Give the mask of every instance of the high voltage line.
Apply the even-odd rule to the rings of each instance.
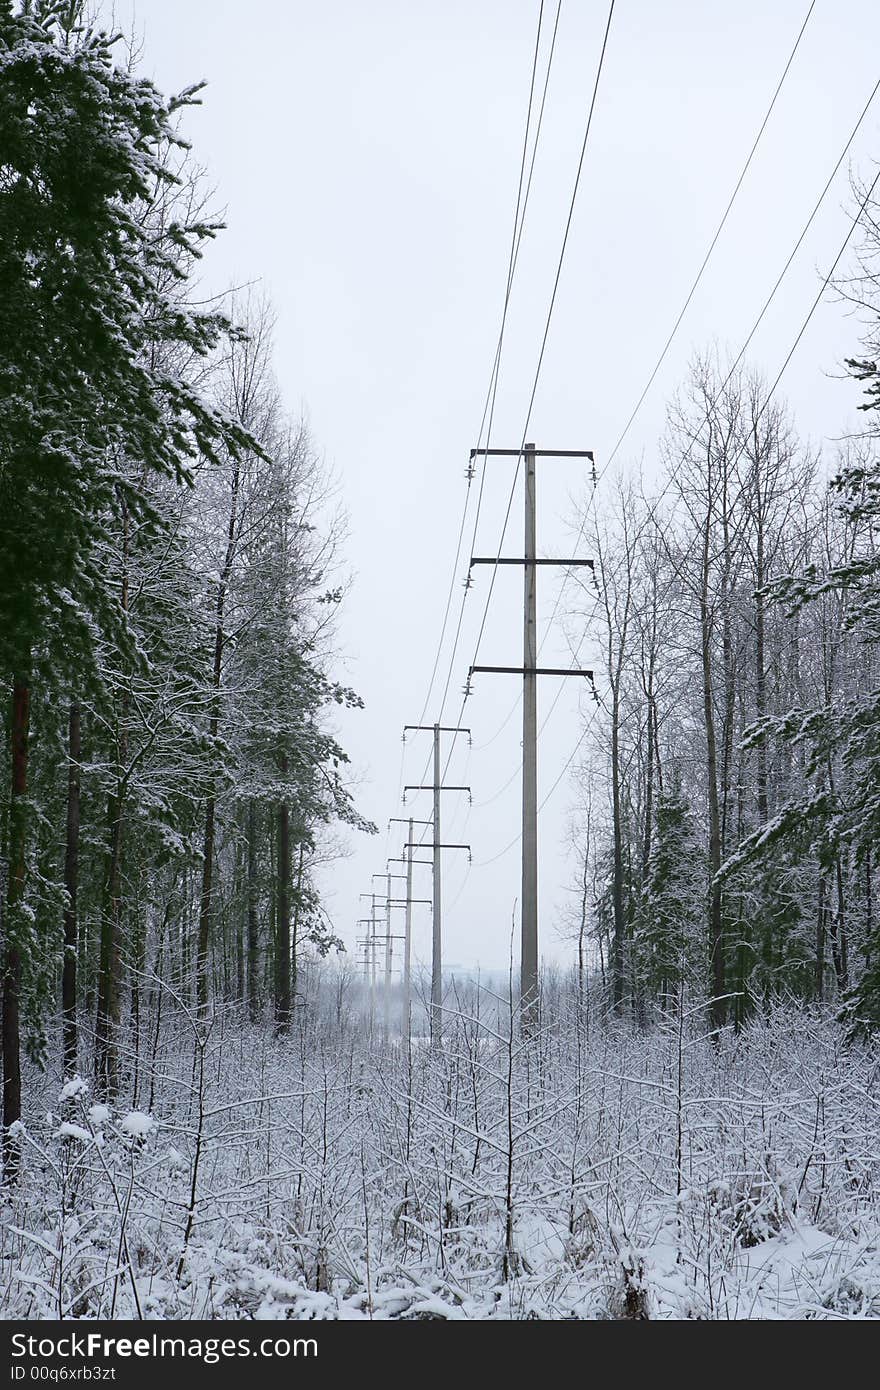
[[[880,180],[879,170],[861,200],[857,213],[852,219],[841,244],[828,271],[823,278],[819,288],[774,380],[766,394],[754,422],[755,426],[766,411],[780,382],[792,359],[813,317],[837,270],[839,264]],[[698,427],[697,431],[691,434],[688,448],[674,467],[663,489],[656,499],[648,503],[645,522],[657,519],[657,510],[675,479],[690,457],[690,450],[699,437],[699,430],[711,419],[711,412],[708,412]],[[553,785],[541,804],[542,809],[568,769],[578,748],[583,741],[583,733],[576,746]],[[491,859],[474,865],[474,867],[484,867],[510,850],[521,839],[518,834],[500,853]],[[719,395],[723,395],[723,391],[729,383],[746,348],[743,348],[734,363],[719,391]],[[747,445],[743,444],[733,459],[731,466],[734,469],[746,451]],[[878,81],[860,118],[857,128],[880,86]],[[548,715],[548,719],[559,697],[558,694]],[[746,346],[755,332],[754,328],[746,341]],[[811,214],[811,221],[818,207],[818,203]],[[774,288],[774,293],[781,280],[781,276]],[[766,303],[761,312],[762,317],[766,309]],[[843,155],[834,169],[839,167]],[[802,232],[798,245],[804,236]],[[546,727],[546,718],[542,730]],[[592,717],[587,725],[592,723]]]
[[[484,631],[498,570],[498,564],[509,520],[525,444],[529,429],[562,273],[578,193],[603,69],[615,4],[615,0],[611,0],[590,100],[585,129],[548,308],[517,459],[506,508],[494,566],[492,572],[471,665],[476,663]],[[467,691],[463,699],[462,712],[467,698]],[[445,702],[440,713],[441,719]]]
[[[491,440],[500,369],[502,345],[508,305],[521,242],[540,136],[562,5],[562,0],[558,0],[557,8],[531,158],[528,178],[518,230],[515,226],[502,321],[489,389],[478,434],[478,443],[481,443],[488,413],[487,447]],[[464,586],[438,718],[442,719],[463,624],[466,600],[469,589]],[[468,479],[468,492],[458,542],[455,566],[450,587],[443,627],[431,679],[432,687],[438,663],[456,576],[472,475],[469,468]],[[481,475],[471,540],[471,554],[474,547],[481,511],[486,475],[485,468]],[[420,719],[424,719],[430,695],[430,687]],[[528,141],[528,120],[527,122],[524,156]]]
[[[526,437],[537,391],[558,291],[593,119],[616,0],[611,0],[606,23],[588,111],[584,135],[582,143],[549,305],[547,313],[520,446],[494,565],[471,665],[475,663],[484,632],[502,548],[508,525]],[[443,719],[449,682],[447,677],[446,689],[437,719]],[[462,702],[459,719],[463,713],[468,695],[466,691]],[[454,750],[454,739],[449,758]],[[448,758],[444,775],[449,763]]]
[[[583,538],[591,505],[595,504],[597,483],[607,474],[654,382],[698,288],[751,165],[814,10],[815,0],[811,1],[768,106],[708,248],[656,362],[618,438],[597,476],[578,532],[577,543]],[[543,2],[539,14],[508,273],[499,336],[480,428],[480,441],[488,418],[487,442],[491,436],[507,312],[535,163],[561,9],[560,0],[557,9],[527,182],[523,190],[544,10]],[[472,666],[479,653],[511,511],[555,305],[602,72],[614,8],[611,0],[578,164],[522,436],[487,595],[480,621]],[[722,392],[733,377],[808,232],[880,88],[880,81],[876,82],[783,267],[763,305],[722,386]],[[835,272],[880,180],[880,172],[871,183],[758,414],[763,416]],[[422,714],[427,710],[439,667],[468,512],[472,475],[469,469],[468,490],[458,536],[455,561],[439,641]],[[586,720],[572,752],[540,804],[539,811],[544,809],[573,762],[597,718],[598,705]],[[702,428],[701,424],[655,500],[649,504],[646,520],[656,520],[657,510],[687,460]],[[467,589],[461,603],[438,719],[442,721],[461,633]],[[541,645],[542,650],[556,617],[569,574],[564,575]],[[473,867],[486,867],[506,855],[522,838],[518,833],[503,849]],[[473,528],[475,541],[485,481],[484,461]],[[538,732],[543,735],[562,693],[561,685]],[[491,803],[506,790],[521,769],[519,764],[503,787],[476,808]],[[495,733],[479,747],[487,747],[503,729],[520,703],[518,699]],[[458,736],[453,735],[441,778],[445,780]],[[573,668],[587,635],[586,624],[573,656]],[[456,725],[461,719],[471,690],[466,686]],[[469,877],[469,867],[453,903],[458,901]],[[734,467],[746,450],[744,444],[734,463]]]
[[[522,218],[516,240],[511,269],[511,279],[518,259],[526,206],[530,192],[554,52],[562,1],[559,0],[551,43],[541,103],[530,165]],[[488,415],[488,426],[486,434],[486,447],[490,446],[491,441],[501,361],[501,336],[499,338],[489,395],[487,399]],[[441,717],[447,696],[456,654],[461,634],[466,598],[470,587],[465,583],[441,704]],[[485,486],[486,472],[485,467],[481,474],[471,540],[471,554],[475,544]],[[482,444],[483,432],[487,411],[485,407],[478,436],[478,447]],[[470,481],[472,471],[469,465],[468,477]],[[507,308],[507,298],[505,304],[505,319]]]
[[[509,520],[525,443],[539,383],[554,309],[556,302],[593,120],[615,6],[615,0],[611,0],[604,32],[570,201],[549,304],[519,449],[497,552],[477,638],[472,664],[476,661],[483,635],[498,569],[501,552]],[[463,600],[459,618],[459,622],[437,723],[443,718],[464,610]],[[457,736],[454,732],[444,769],[440,781],[444,781],[454,752]],[[458,728],[469,693],[466,685],[459,716],[454,727]],[[432,995],[439,990],[439,982],[433,981]],[[486,460],[483,473],[485,479]]]
[[[773,301],[825,198],[862,124],[880,89],[880,79],[874,85],[864,105],[848,138],[822,188],[795,243],[764,302],[754,323],[740,349],[721,388],[722,392],[726,388],[743,358]],[[561,585],[550,621],[555,617],[567,579],[565,576]],[[612,455],[597,475],[597,482],[601,481],[609,469]],[[578,533],[577,542],[583,538],[586,521],[585,516]],[[676,473],[675,469],[661,496],[665,494]]]
[[[811,1],[794,42],[746,158],[720,220],[682,306],[651,373],[608,459],[595,479],[591,499],[596,497],[596,485],[607,472],[613,459],[619,450],[660,369],[688,308],[700,283],[745,179],[793,62],[815,6],[815,0]],[[485,628],[497,573],[497,559],[500,555],[510,516],[518,478],[523,445],[528,431],[554,308],[581,175],[600,81],[614,8],[614,0],[611,0],[595,79],[590,102],[584,137],[558,263],[537,366],[521,441],[520,452],[510,490],[496,556],[496,565],[493,570],[478,632],[472,665],[476,663]],[[818,203],[788,260],[742,350],[745,351],[772,299],[818,208]],[[463,619],[464,598],[460,610],[456,637],[451,656],[438,720],[442,720]],[[564,575],[541,645],[542,650],[555,619],[567,579]],[[873,92],[870,98],[819,200],[820,203],[857,131],[873,97]],[[551,704],[550,710],[542,723],[540,733],[545,730],[562,694],[561,685]],[[514,703],[501,726],[487,742],[491,743],[516,710],[520,701],[521,695]],[[519,771],[519,764],[502,788],[488,800],[495,800],[511,783]],[[455,747],[454,737],[443,770],[444,779],[448,770]],[[462,718],[469,693],[466,689],[456,723]],[[585,517],[578,532],[575,548],[583,537],[586,523]],[[571,664],[575,666],[585,637],[581,638]],[[497,353],[493,381],[493,388],[497,391]],[[460,555],[461,531],[456,555]],[[435,663],[435,673],[439,658],[439,651]],[[485,481],[485,463],[482,480]],[[518,836],[508,848],[517,842]],[[479,496],[482,497],[482,482]],[[505,313],[508,305],[505,299]],[[546,81],[544,94],[546,98]],[[557,26],[559,16],[557,10]]]
[[[728,386],[759,328],[824,201],[827,194],[862,124],[880,89],[879,79],[869,95],[848,138],[822,188],[795,243],[765,300],[720,389],[720,395]],[[670,473],[662,490],[649,509],[650,519],[656,518],[656,511],[690,456],[690,450],[699,438],[699,430],[711,419],[708,412],[690,439],[689,447]],[[541,646],[543,647],[559,608],[563,592],[569,577],[566,573],[561,583]],[[596,494],[594,487],[578,532],[576,546],[582,540],[585,532],[590,506]],[[561,686],[555,694],[549,711],[542,724],[543,733],[561,697]],[[579,643],[572,659],[572,666],[576,667],[586,633]],[[597,475],[597,483],[604,477],[610,467],[611,457]],[[508,722],[517,707],[517,700],[501,726]],[[509,785],[518,772],[517,766],[505,786]],[[819,295],[819,299],[827,286],[827,279]],[[835,268],[840,258],[841,251],[835,261]],[[816,308],[814,304],[807,322]],[[801,329],[801,335],[806,327],[806,322]]]
[[[815,0],[811,1],[741,170],[694,279],[652,370],[616,442],[595,479],[591,500],[595,498],[597,485],[606,474],[619,451],[649,392],[698,288],[751,165],[800,45],[815,5]],[[555,620],[567,579],[564,575],[552,612],[539,646],[539,653],[543,650]],[[502,723],[483,746],[489,746],[513,716],[521,700],[519,694]],[[584,536],[585,519],[576,538],[575,549]],[[562,693],[561,686],[554,699],[551,711],[555,708]]]
[[[479,429],[480,440],[489,414],[491,424],[490,403],[494,403],[508,309],[530,190],[548,85],[562,0],[559,2],[533,149],[528,182],[523,199],[523,189],[541,37],[544,4],[541,0],[532,66],[526,120],[520,166],[506,285],[499,333],[493,365]],[[471,493],[469,475],[464,507],[458,534],[455,556],[441,629],[427,691],[419,719],[420,724],[426,715],[442,651],[452,600]],[[478,496],[477,515],[478,519],[482,495],[482,487]]]
[[[501,321],[493,365],[479,429],[481,439],[488,418],[488,439],[491,433],[507,316],[529,200],[557,37],[562,1],[558,1],[531,155],[528,176],[523,189],[531,126],[545,2],[541,0],[530,80],[529,93],[506,282]],[[439,665],[450,612],[470,501],[472,477],[469,472],[465,501],[458,533],[455,556],[441,629],[427,692],[418,723],[424,722]],[[450,664],[450,675],[460,634],[463,615],[463,602],[457,625]],[[474,526],[474,533],[479,521],[483,495],[484,476],[479,486]],[[444,708],[450,676],[447,676],[443,697]],[[403,759],[402,755],[399,782],[399,789],[403,782]],[[427,762],[422,775],[423,781],[429,767]]]

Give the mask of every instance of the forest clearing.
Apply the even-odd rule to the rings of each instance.
[[[675,0],[676,36],[646,0],[431,6],[263,4],[271,36],[203,0],[137,15],[81,0],[0,0],[0,921],[3,1093],[0,1193],[0,1316],[5,1322],[859,1320],[880,1318],[880,429],[880,77],[855,13],[806,0],[724,16]]]

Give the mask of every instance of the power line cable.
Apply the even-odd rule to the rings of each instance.
[[[823,279],[819,289],[773,382],[754,421],[755,426],[765,412],[809,325],[815,312],[835,274],[838,266],[880,180],[879,170],[861,201],[858,212],[853,219],[829,269]],[[539,812],[543,809],[567,771],[593,722],[594,715],[589,719],[571,754],[539,807]],[[506,854],[522,837],[519,833],[503,850],[488,860],[476,863],[473,867],[484,867]],[[747,445],[743,444],[732,463],[734,469],[745,452]],[[659,498],[655,504],[649,504],[649,515],[655,516],[654,508],[659,504]]]
[[[491,435],[508,310],[532,185],[561,13],[562,0],[558,0],[525,189],[523,194],[523,181],[528,148],[544,8],[543,0],[540,5],[521,161],[507,278],[501,323],[490,380],[477,438],[481,441],[488,416],[487,445]],[[428,689],[419,720],[420,725],[424,721],[441,656],[458,568],[471,490],[472,477],[469,473],[467,490],[441,632]],[[460,608],[443,696],[440,720],[444,708],[462,627],[467,590],[465,590]],[[485,469],[481,476],[473,527],[473,537],[477,531],[482,504],[485,478]],[[429,753],[421,780],[425,778],[430,762]],[[404,780],[401,775],[398,797]],[[423,843],[425,831],[418,842]]]
[[[647,381],[618,438],[594,483],[591,499],[595,498],[598,482],[605,476],[618,453],[668,353],[670,347],[698,288],[751,165],[798,50],[815,5],[815,0],[811,1],[747,156],[699,268]],[[557,614],[562,592],[568,576],[563,579],[552,613],[538,647],[538,655],[543,650]],[[514,715],[521,701],[521,692],[500,726],[482,747],[489,746]],[[582,525],[576,544],[584,537]]]
[[[515,234],[515,244],[512,251],[501,333],[498,342],[492,376],[478,436],[477,447],[481,447],[484,427],[488,413],[488,429],[486,435],[486,448],[491,442],[499,377],[503,335],[512,280],[518,259],[525,218],[533,177],[558,29],[562,0],[559,0],[555,19],[527,183],[519,229]],[[448,692],[462,630],[467,595],[469,591],[466,577],[441,703],[441,720]],[[480,477],[480,483],[471,539],[471,554],[474,549],[484,493],[486,471],[485,462]]]
[[[799,235],[764,303],[749,333],[738,352],[721,388],[722,392],[730,382],[756,334],[812,224],[880,89],[880,81],[878,79],[869,95],[844,146],[815,202]],[[591,504],[596,495],[595,488],[588,501],[575,544],[579,544],[584,534]],[[548,626],[548,631],[555,618],[568,577],[567,573],[562,579]],[[600,482],[608,471],[611,461],[610,456],[597,475],[596,483]],[[678,466],[670,476],[657,502],[665,495],[678,472]],[[690,448],[680,462],[682,467],[690,454]],[[699,430],[691,439],[691,447],[699,436]],[[707,423],[710,417],[708,413],[701,425]]]
[[[475,664],[484,632],[502,548],[509,520],[525,443],[533,410],[558,291],[593,120],[616,0],[610,0],[609,8],[600,51],[575,178],[559,255],[526,417],[496,556],[471,665]],[[449,688],[452,667],[451,663],[437,723],[442,720]],[[453,754],[458,734],[454,732],[443,774],[444,778]],[[469,694],[466,686],[456,725],[460,723]]]

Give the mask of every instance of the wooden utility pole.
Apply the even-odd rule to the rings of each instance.
[[[471,666],[468,677],[468,691],[472,675],[478,672],[521,674],[523,679],[521,945],[520,999],[523,1026],[530,1027],[537,1023],[538,993],[537,703],[537,679],[538,675],[583,676],[592,681],[592,672],[578,669],[541,668],[537,666],[536,614],[537,606],[537,566],[545,563],[564,567],[587,566],[593,569],[593,561],[573,559],[538,560],[536,543],[536,458],[540,456],[588,459],[593,462],[593,451],[572,451],[538,450],[533,443],[525,443],[521,449],[472,449],[471,462],[478,455],[524,458],[524,552],[522,558],[471,557],[470,564],[513,565],[521,564],[524,568],[523,611],[523,663],[521,667]]]
[[[448,727],[436,723],[431,726],[404,726],[404,738],[408,730],[433,732],[433,783],[404,788],[404,798],[407,790],[431,790],[433,794],[433,904],[432,939],[431,1018],[431,1036],[434,1043],[440,1043],[442,1036],[442,875],[441,850],[448,848],[466,849],[470,855],[470,847],[466,845],[444,845],[441,840],[441,792],[452,788],[443,786],[441,780],[441,737],[443,733],[461,734],[466,733],[470,742],[470,730],[456,726]],[[455,788],[455,790],[470,790],[467,788]]]

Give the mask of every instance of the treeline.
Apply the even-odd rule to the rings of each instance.
[[[788,407],[758,376],[712,355],[698,359],[669,413],[662,445],[660,491],[651,500],[638,485],[621,483],[601,525],[590,501],[581,515],[596,555],[596,589],[577,604],[579,632],[601,633],[599,754],[584,764],[575,840],[579,866],[573,927],[584,971],[596,953],[617,1010],[644,1021],[681,998],[682,988],[712,999],[713,1022],[737,1021],[779,999],[836,1002],[855,1031],[880,1024],[880,921],[877,902],[877,842],[880,829],[880,565],[877,554],[880,484],[875,417],[879,396],[880,298],[877,292],[878,206],[868,203],[859,274],[841,290],[864,310],[863,358],[846,365],[864,384],[868,428],[836,445],[833,460],[802,442]]]
[[[110,37],[86,21],[77,3],[0,3],[0,662],[5,728],[0,807],[5,1175],[15,1175],[23,1045],[42,1061],[60,1006],[65,1069],[93,1069],[101,1090],[112,1094],[138,1061],[140,1031],[162,1006],[158,984],[198,1015],[214,999],[237,1002],[284,1031],[295,1005],[297,959],[307,944],[324,952],[336,943],[316,892],[315,867],[329,847],[324,828],[339,821],[361,824],[344,780],[345,755],[333,736],[327,710],[358,698],[330,677],[334,618],[343,592],[333,577],[341,532],[328,481],[304,423],[287,416],[272,371],[271,314],[264,302],[228,298],[206,303],[196,278],[202,252],[218,231],[178,124],[179,111],[197,101],[197,87],[169,101],[129,66]]]

